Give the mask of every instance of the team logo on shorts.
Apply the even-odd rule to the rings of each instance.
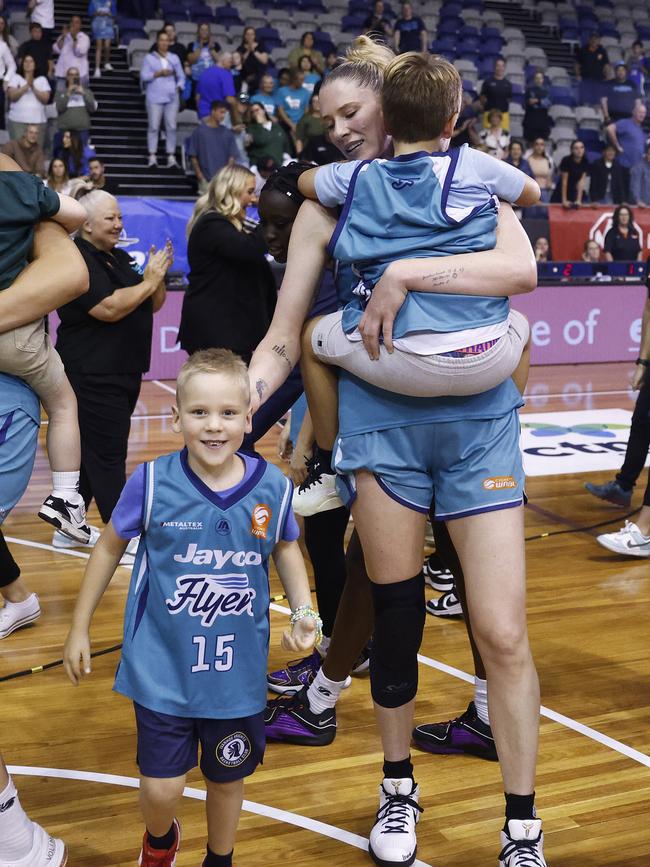
[[[266,539],[272,515],[272,509],[266,504],[257,504],[252,511],[251,520],[251,533],[258,538]]]
[[[491,477],[484,479],[482,485],[485,490],[499,490],[515,488],[518,486],[516,480],[511,476],[499,476],[495,477]]]
[[[250,741],[248,737],[245,733],[238,731],[224,738],[218,745],[215,752],[217,760],[223,765],[230,768],[242,765],[251,754],[252,749]]]
[[[218,534],[223,535],[228,535],[231,531],[231,527],[227,519],[223,518],[216,523],[215,528]]]

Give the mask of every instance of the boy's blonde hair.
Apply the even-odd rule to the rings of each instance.
[[[237,164],[224,166],[211,180],[206,193],[198,199],[187,227],[188,238],[196,221],[207,211],[216,211],[230,220],[237,228],[241,230],[241,223],[238,217],[241,210],[241,196],[245,188],[256,177],[249,169]]]
[[[223,348],[212,348],[195,352],[185,361],[179,372],[176,383],[176,402],[179,407],[183,391],[190,378],[194,375],[202,373],[217,373],[230,376],[240,382],[246,401],[250,401],[250,389],[247,364],[240,357],[231,351]]]
[[[321,89],[338,80],[348,80],[354,82],[360,87],[368,87],[377,93],[381,91],[385,69],[395,57],[394,51],[386,45],[373,39],[366,35],[361,35],[355,39],[347,50],[345,55],[323,81]]]
[[[462,95],[462,79],[453,65],[443,57],[413,52],[408,52],[395,58],[385,69],[382,93],[382,104],[384,119],[387,129],[397,141],[409,143],[433,139],[440,136],[446,123],[460,110]]]

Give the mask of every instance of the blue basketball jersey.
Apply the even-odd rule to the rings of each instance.
[[[277,542],[282,539],[290,509],[292,484],[277,468],[259,458],[251,477],[226,497],[210,490],[188,467],[186,450],[161,457],[146,465],[141,542],[137,551],[125,613],[123,651],[113,688],[151,710],[178,716],[223,719],[242,717],[258,713],[266,706],[266,671],[269,637],[269,605],[268,560]]]
[[[495,246],[498,200],[486,192],[481,203],[462,208],[448,206],[448,198],[460,152],[454,150],[443,153],[414,153],[390,159],[360,162],[351,178],[345,204],[329,246],[330,253],[342,262],[352,263],[358,278],[354,293],[357,297],[345,307],[342,325],[347,334],[356,329],[373,288],[391,261],[408,258],[424,258],[491,249]],[[508,298],[498,297],[409,292],[395,319],[393,337],[400,338],[423,332],[455,332],[499,323],[507,319],[509,308]]]
[[[37,395],[23,380],[0,372],[0,525],[26,491],[32,471],[36,452],[38,433],[40,422],[40,405]]]

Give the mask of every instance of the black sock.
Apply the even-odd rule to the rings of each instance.
[[[212,852],[208,846],[206,849],[207,853],[203,863],[202,867],[232,867],[232,863],[233,851],[226,855],[218,855]]]
[[[395,779],[408,778],[413,779],[413,767],[410,754],[406,759],[394,762],[384,759],[383,770],[384,778]]]
[[[535,798],[535,793],[528,795],[518,795],[505,793],[506,807],[506,825],[509,819],[520,820],[525,820],[534,819],[536,816],[534,804]]]
[[[326,473],[333,474],[334,472],[332,466],[333,452],[320,448],[322,447],[316,446],[316,455],[318,462],[323,468]]]
[[[147,831],[149,844],[152,848],[162,850],[167,850],[171,848],[176,839],[176,832],[174,823],[173,822],[168,832],[163,837],[156,837]]]

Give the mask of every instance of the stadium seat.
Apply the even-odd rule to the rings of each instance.
[[[236,8],[228,5],[217,7],[214,10],[214,17],[217,22],[225,24],[229,27],[237,25],[239,26],[243,26],[244,22]]]
[[[256,34],[257,38],[264,43],[271,50],[284,44],[282,39],[278,30],[273,27],[267,26],[256,29]]]
[[[159,30],[163,28],[164,24],[164,20],[160,19],[148,19],[144,25],[144,29],[150,39],[154,39]]]
[[[476,65],[471,59],[460,58],[454,61],[454,65],[463,79],[470,77],[475,79],[478,73]]]
[[[576,99],[573,93],[572,88],[552,85],[550,89],[549,94],[551,101],[555,104],[567,105],[570,106],[575,107],[577,103]]]
[[[559,104],[554,104],[548,109],[549,116],[553,119],[556,124],[563,125],[563,124],[570,125],[575,123],[575,116],[574,109],[570,106]]]
[[[148,54],[151,48],[151,38],[137,38],[132,40],[128,43],[127,54],[129,69],[133,72],[139,72],[141,68],[144,57]]]
[[[556,66],[548,66],[545,72],[545,75],[552,84],[561,87],[570,87],[572,84],[572,79],[567,70],[562,67]]]
[[[353,33],[357,35],[361,32],[366,16],[357,14],[353,15],[344,15],[341,21],[341,30],[346,33]]]

